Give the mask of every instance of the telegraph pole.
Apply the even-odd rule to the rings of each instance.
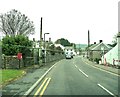
[[[42,18],[41,16],[40,27],[40,36],[39,49],[39,66],[41,61],[41,57],[42,47],[41,49],[42,41]]]
[[[88,29],[88,45],[87,54],[87,58],[89,58],[89,52],[90,40],[90,33]]]
[[[42,42],[42,18],[41,16],[41,20],[40,29],[40,42]]]

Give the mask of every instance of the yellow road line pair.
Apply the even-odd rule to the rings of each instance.
[[[34,95],[34,97],[36,97],[38,95],[39,92],[40,97],[42,97],[43,94],[45,91],[51,79],[51,78],[45,78],[45,80],[43,82],[42,85],[39,88]],[[42,90],[41,89],[42,89]],[[41,92],[40,92],[41,91]]]

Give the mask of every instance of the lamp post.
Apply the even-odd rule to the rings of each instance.
[[[46,64],[46,47],[45,36],[47,34],[51,34],[49,33],[44,33],[44,61]]]

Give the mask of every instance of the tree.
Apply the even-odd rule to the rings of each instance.
[[[26,56],[30,56],[31,55],[32,57],[32,50],[31,52],[30,47],[32,47],[32,41],[29,40],[28,37],[22,35],[12,36],[7,36],[9,35],[5,36],[2,40],[2,53],[6,55],[18,55],[16,54],[20,52],[21,54],[22,52],[23,63],[24,61],[24,67],[25,65]]]
[[[23,53],[23,56],[29,48],[27,48],[32,46],[32,42],[28,39],[29,38],[21,35],[16,35],[18,36],[5,36],[2,40],[2,53],[4,53],[6,55],[17,55],[18,51],[19,52]]]
[[[34,30],[35,30],[33,22],[29,20],[27,16],[24,15],[26,14],[20,14],[22,13],[18,11],[14,9],[12,10],[11,11],[4,14],[1,14],[0,17],[0,29],[3,33],[3,34],[12,36],[19,35],[23,35],[28,36],[26,35],[34,34]]]
[[[113,43],[117,43],[117,35],[118,34],[114,35],[112,43],[115,44]]]
[[[62,38],[57,40],[54,42],[62,45],[65,46],[72,46],[72,44],[66,39]]]
[[[110,46],[115,47],[117,43],[117,36],[119,34],[114,35],[112,43]],[[120,33],[120,32],[119,31],[119,33]]]
[[[59,54],[62,52],[63,54],[63,49],[59,46],[57,48],[56,46],[56,50],[60,53]]]
[[[51,44],[48,49],[52,50],[50,51],[51,55],[55,55],[55,45],[53,44]]]

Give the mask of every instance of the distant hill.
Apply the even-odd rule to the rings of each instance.
[[[76,47],[78,50],[80,47],[83,51],[87,46],[87,44],[76,44]]]

